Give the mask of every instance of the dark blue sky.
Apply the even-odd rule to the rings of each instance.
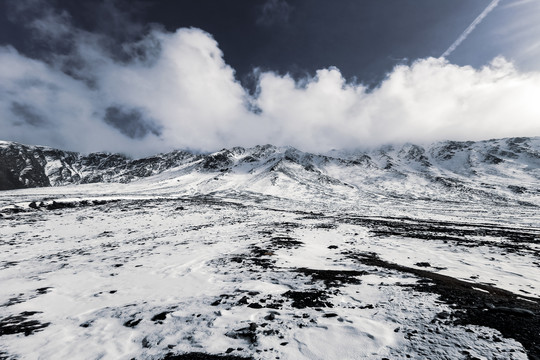
[[[146,1],[50,0],[47,5],[68,12],[74,25],[83,29],[108,35],[114,48],[140,37],[149,29],[150,24],[159,24],[171,32],[181,27],[196,27],[213,34],[224,54],[225,61],[237,71],[237,77],[245,84],[249,82],[249,75],[254,67],[299,76],[313,74],[315,70],[335,65],[347,79],[355,78],[367,84],[376,83],[399,62],[409,63],[415,59],[440,56],[492,0],[289,0],[150,0]],[[500,53],[512,58],[517,49],[509,49],[517,44],[514,40],[505,45],[505,37],[517,36],[522,43],[528,34],[510,34],[495,31],[499,26],[510,27],[514,15],[520,15],[517,11],[535,6],[526,3],[513,9],[504,8],[521,1],[502,0],[497,9],[487,17],[451,57],[452,61],[459,64],[483,65]],[[50,51],[61,51],[35,38],[25,25],[29,18],[39,16],[43,6],[36,3],[35,8],[22,14],[16,13],[12,9],[17,0],[0,0],[0,44],[10,44],[23,53],[38,58],[50,55]],[[528,67],[536,65],[529,60],[519,59]]]

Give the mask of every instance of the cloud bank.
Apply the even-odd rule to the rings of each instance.
[[[420,59],[409,65],[398,65],[375,90],[345,80],[337,68],[320,69],[312,78],[296,79],[271,72],[255,71],[257,90],[253,96],[236,80],[234,70],[224,62],[222,51],[211,35],[199,29],[183,28],[171,33],[155,27],[138,40],[121,44],[121,57],[102,41],[102,37],[76,28],[70,22],[69,15],[50,12],[31,25],[43,40],[52,43],[64,39],[69,48],[41,59],[30,59],[9,46],[0,48],[0,139],[39,144],[79,151],[113,151],[139,156],[180,148],[208,151],[234,146],[252,146],[258,144],[290,145],[308,151],[322,152],[334,148],[358,148],[398,142],[428,142],[445,139],[474,140],[512,136],[540,136],[540,73],[522,73],[506,60],[499,57],[480,69],[455,65],[442,58]]]

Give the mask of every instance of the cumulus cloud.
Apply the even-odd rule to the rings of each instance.
[[[226,147],[262,144],[291,145],[307,151],[324,151],[334,148],[355,148],[395,142],[426,142],[445,139],[474,140],[499,137],[540,135],[540,73],[521,73],[507,60],[499,57],[480,69],[455,65],[442,58],[419,59],[410,65],[398,65],[375,90],[347,81],[337,68],[320,69],[312,78],[296,79],[271,72],[257,72],[257,91],[253,96],[236,80],[234,70],[226,64],[219,46],[210,34],[198,29],[179,29],[173,33],[154,27],[137,41],[123,44],[124,51],[133,55],[127,60],[116,57],[102,43],[99,36],[74,28],[66,15],[49,14],[46,20],[41,19],[42,33],[50,37],[68,32],[72,43],[70,50],[42,60],[28,58],[11,47],[0,47],[0,138],[31,144],[41,144],[79,151],[116,151],[138,156],[179,148],[211,151]]]
[[[336,68],[319,70],[315,78],[309,80],[301,88],[293,79],[268,73],[261,76],[259,96],[257,102],[262,111],[262,115],[281,125],[280,140],[289,143],[296,143],[306,148],[350,147],[395,142],[425,142],[444,139],[473,140],[497,137],[540,134],[540,108],[533,99],[540,94],[540,74],[521,74],[506,60],[499,57],[481,69],[453,65],[442,59],[429,58],[416,61],[410,66],[398,65],[376,89],[369,91],[361,85],[348,84]]]

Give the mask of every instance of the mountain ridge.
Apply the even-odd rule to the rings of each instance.
[[[521,137],[476,141],[443,141],[424,146],[410,143],[383,146],[372,150],[334,150],[320,154],[304,152],[292,147],[279,147],[271,145],[258,145],[251,148],[235,147],[205,154],[179,150],[138,159],[131,159],[121,154],[99,153],[83,154],[40,146],[31,146],[10,142],[0,142],[0,190],[106,182],[128,183],[138,180],[167,182],[181,190],[187,186],[197,192],[204,193],[234,189],[284,196],[292,196],[305,193],[347,197],[350,192],[395,197],[410,198],[478,199],[502,202],[508,201],[540,206],[540,137]]]

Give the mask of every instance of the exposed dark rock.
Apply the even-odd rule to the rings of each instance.
[[[162,312],[153,316],[150,320],[156,322],[165,320],[167,315],[170,312],[165,311],[163,312]]]
[[[17,315],[13,315],[0,319],[0,336],[22,333],[27,337],[35,332],[41,331],[45,328],[51,324],[49,323],[42,323],[37,320],[29,319],[34,315],[40,313],[36,311],[25,311]]]
[[[73,202],[59,202],[53,201],[52,203],[46,206],[46,209],[49,210],[54,210],[68,208],[75,208],[77,205],[77,203]]]
[[[526,188],[522,186],[512,185],[508,185],[508,189],[509,189],[513,192],[517,194],[521,194],[526,192],[527,189]]]
[[[303,291],[287,291],[282,295],[287,298],[292,300],[291,306],[298,309],[308,308],[333,307],[333,304],[327,301],[329,297],[327,293],[324,291],[316,289],[311,289]]]
[[[432,165],[426,155],[426,152],[424,148],[420,146],[412,144],[407,144],[399,151],[399,156],[411,162],[415,162],[425,167],[428,167]]]
[[[466,142],[448,141],[443,143],[440,147],[434,150],[434,156],[440,159],[444,160],[448,160],[452,159],[457,152],[469,149],[475,142]]]
[[[324,316],[322,317],[329,318],[338,317],[338,314],[336,313],[326,313],[322,315]]]
[[[487,154],[484,159],[485,162],[489,164],[499,164],[504,162],[504,160],[499,157],[496,156],[492,154]]]
[[[226,150],[222,150],[221,152],[207,156],[205,160],[202,165],[204,169],[209,170],[224,170],[229,168],[233,163],[229,156],[231,153]]]
[[[333,223],[321,223],[314,226],[314,227],[318,229],[333,229],[337,228],[337,224]]]
[[[341,286],[345,284],[360,284],[361,280],[357,278],[368,274],[368,273],[364,271],[350,270],[327,270],[317,269],[299,268],[294,271],[309,276],[315,281],[323,281],[327,287],[336,287]]]
[[[248,302],[249,298],[247,296],[243,296],[237,303],[237,305],[244,305],[248,304]]]
[[[132,328],[137,326],[141,321],[143,319],[130,319],[123,324],[124,326]]]
[[[0,307],[6,307],[13,306],[13,305],[25,302],[28,299],[23,295],[25,294],[21,294],[18,296],[9,298],[6,302],[0,305]]]
[[[252,323],[247,327],[246,327],[239,329],[230,331],[224,334],[228,337],[236,339],[242,339],[247,341],[252,344],[255,344],[257,341],[257,335],[256,331],[257,327],[257,324],[253,323]]]
[[[249,309],[250,308],[259,309],[263,307],[261,304],[257,303],[252,303],[248,304]]]
[[[52,288],[53,287],[41,287],[43,288],[39,288],[35,290],[35,291],[37,295],[41,295],[49,293]]]
[[[279,248],[297,248],[304,244],[300,241],[287,236],[276,236],[278,237],[273,237],[271,240],[272,247]]]

